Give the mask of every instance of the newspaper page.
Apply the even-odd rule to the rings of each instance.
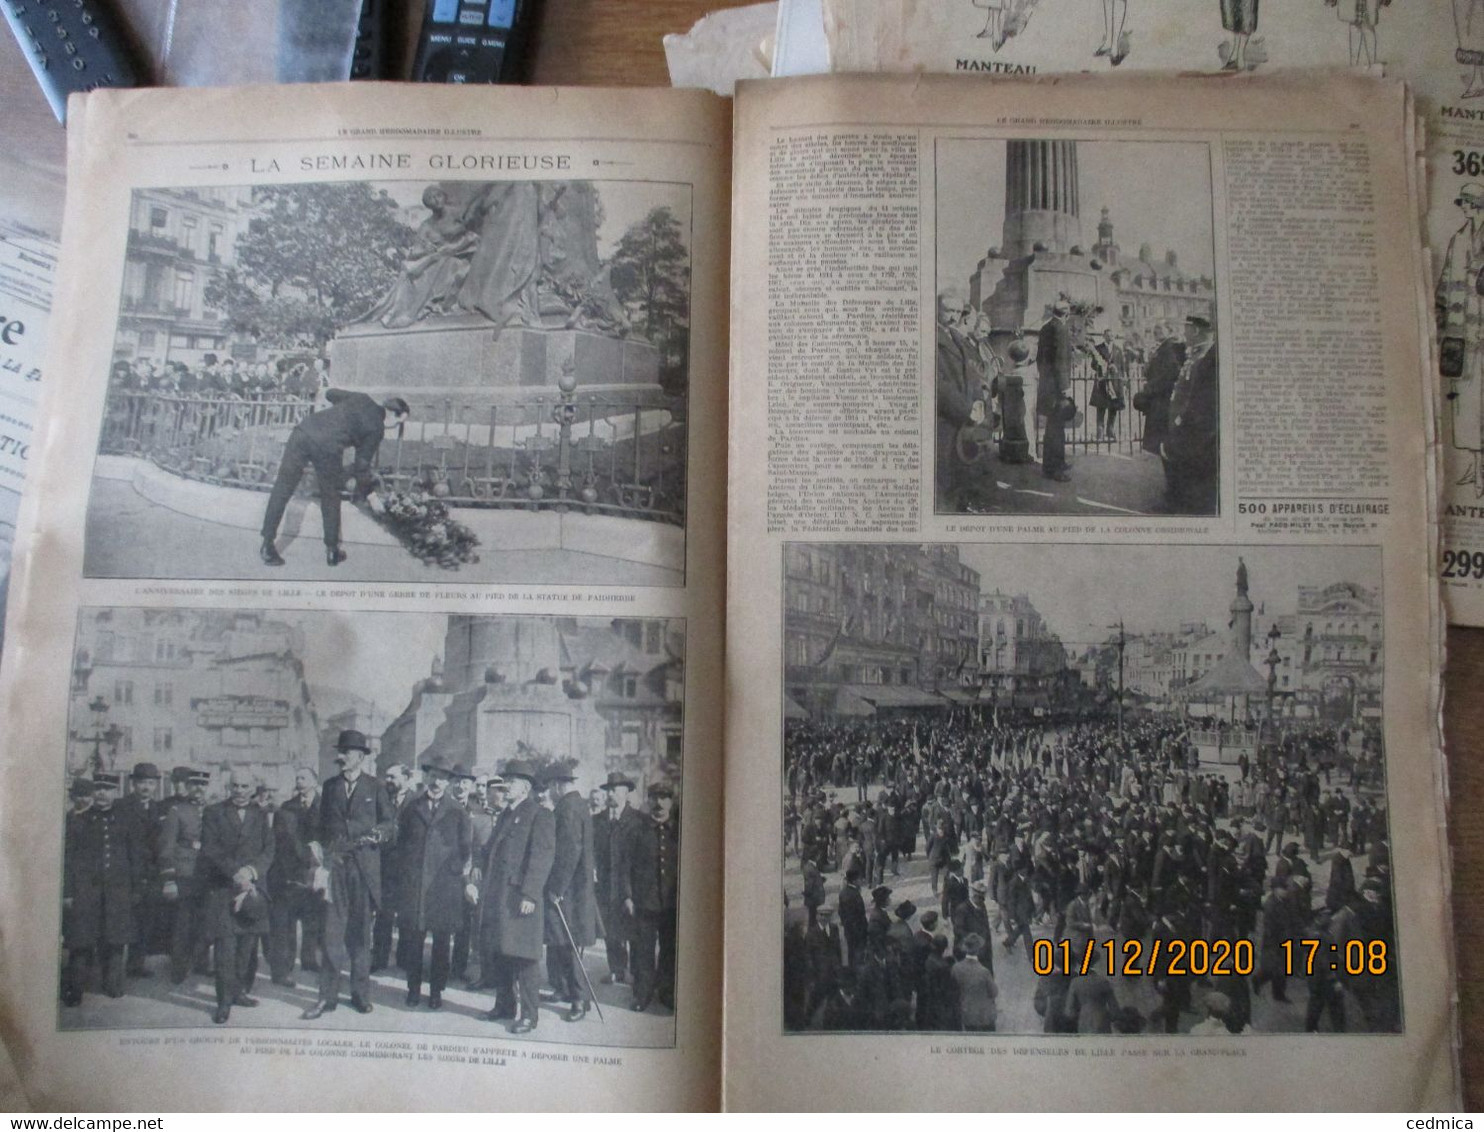
[[[1089,72],[1100,75],[1147,69],[1259,74],[1277,67],[1316,66],[1376,69],[1409,82],[1426,119],[1429,230],[1439,355],[1429,369],[1441,385],[1440,437],[1447,497],[1442,517],[1444,541],[1438,569],[1451,622],[1484,626],[1484,440],[1480,439],[1481,308],[1476,283],[1484,243],[1477,214],[1484,193],[1484,113],[1476,104],[1484,94],[1484,12],[1474,0],[1430,0],[1393,6],[1386,0],[1212,1],[1200,18],[1173,0],[910,0],[826,0],[826,21],[835,71],[905,70],[1010,75]]]
[[[45,234],[0,216],[0,333],[0,649],[4,642],[4,616],[20,498],[30,460],[33,423],[39,392],[58,245]]]
[[[948,76],[840,76],[743,85],[736,115],[729,541],[728,659],[726,1105],[730,1108],[1448,1108],[1457,1101],[1438,719],[1441,613],[1432,561],[1426,359],[1431,289],[1423,274],[1412,107],[1401,83],[1341,74],[1333,79],[1038,79],[971,86]]]
[[[386,85],[100,93],[72,103],[65,247],[41,426],[31,444],[33,490],[23,500],[0,704],[0,901],[8,938],[0,970],[1,1028],[31,1106],[47,1109],[197,1109],[366,1110],[714,1107],[718,1102],[720,716],[729,125],[726,103],[706,93],[414,87]]]

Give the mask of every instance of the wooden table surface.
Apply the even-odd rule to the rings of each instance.
[[[1453,629],[1448,632],[1445,727],[1450,775],[1450,840],[1453,847],[1455,936],[1458,964],[1465,1102],[1470,1110],[1484,1109],[1484,915],[1484,697],[1469,692],[1484,683],[1484,630]],[[706,12],[731,5],[700,0],[539,0],[541,9],[534,55],[532,81],[545,84],[616,85],[669,85],[661,35],[685,30]],[[63,161],[63,132],[52,117],[12,37],[0,31],[0,148],[23,146],[31,160],[60,172]],[[402,20],[405,44],[413,42],[421,8],[417,0],[410,0]],[[156,0],[126,0],[124,8],[152,4]]]

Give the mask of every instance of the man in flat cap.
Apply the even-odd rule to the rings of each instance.
[[[633,930],[632,917],[625,907],[621,893],[624,887],[620,875],[625,868],[636,831],[646,818],[630,804],[630,795],[637,785],[620,771],[609,772],[602,788],[606,798],[605,813],[594,822],[594,856],[596,867],[596,895],[602,919],[608,971],[601,981],[611,984],[628,982],[630,977],[630,946]]]
[[[93,805],[84,812],[72,815],[67,825],[63,867],[63,940],[69,956],[62,980],[62,1003],[68,1006],[79,1005],[90,970],[100,969],[103,993],[114,999],[124,996],[124,948],[136,938],[135,904],[145,869],[144,853],[138,839],[138,825],[117,810],[120,775],[100,771],[93,776]]]
[[[337,1008],[343,972],[348,965],[352,1008],[361,1013],[370,1013],[370,944],[374,913],[381,901],[380,847],[396,838],[395,814],[381,784],[365,767],[370,761],[370,743],[362,732],[346,729],[338,736],[336,761],[342,770],[324,783],[316,832],[317,838],[311,849],[328,873],[320,963],[319,998],[302,1016],[311,1021]]]
[[[397,861],[404,872],[395,887],[401,901],[396,911],[400,942],[399,951],[405,963],[407,980],[406,1006],[415,1007],[421,1002],[425,940],[431,932],[431,961],[428,1006],[438,1011],[450,974],[454,933],[465,923],[465,877],[470,866],[472,841],[469,815],[448,790],[454,771],[445,756],[435,755],[423,762],[426,790],[402,806],[398,819]]]
[[[624,907],[634,918],[634,933],[631,953],[634,981],[633,1011],[644,1012],[656,999],[665,1007],[674,1009],[674,994],[679,855],[679,821],[675,811],[675,791],[668,783],[658,782],[649,786],[650,817],[636,831],[627,868],[622,871],[620,896]]]
[[[348,557],[340,545],[341,492],[347,477],[343,461],[345,449],[354,449],[355,459],[351,474],[356,482],[357,494],[367,499],[372,510],[379,513],[383,506],[373,489],[376,457],[384,434],[401,426],[411,413],[403,398],[393,396],[380,404],[364,393],[330,389],[324,393],[329,407],[307,416],[290,432],[264,515],[260,555],[266,566],[281,566],[285,564],[275,545],[278,529],[287,506],[308,466],[314,466],[328,565],[336,566]]]
[[[261,937],[268,933],[267,898],[263,891],[273,854],[273,837],[266,811],[254,803],[254,784],[244,769],[234,768],[229,775],[227,800],[206,807],[201,823],[201,846],[197,865],[203,890],[203,917],[205,933],[214,945],[216,978],[216,1009],[212,1020],[219,1025],[229,1021],[232,1006],[255,1007],[258,1001],[247,994],[249,967]]]
[[[578,967],[580,950],[595,943],[597,913],[593,879],[595,868],[594,835],[586,801],[577,785],[574,771],[562,763],[548,769],[545,787],[553,806],[555,837],[555,856],[546,884],[547,913],[545,927],[548,979],[558,999],[571,1003],[563,1020],[576,1022],[586,1015],[591,1005]],[[564,930],[558,906],[568,925]]]
[[[210,942],[203,932],[203,888],[197,873],[198,858],[201,847],[206,791],[210,778],[206,771],[188,770],[185,780],[187,794],[178,798],[165,815],[161,840],[161,875],[166,898],[174,903],[170,958],[170,979],[175,986],[183,983],[193,967],[199,965]]]
[[[1161,450],[1166,478],[1166,510],[1173,514],[1215,515],[1218,508],[1220,461],[1218,359],[1213,327],[1209,318],[1192,314],[1185,319],[1186,356],[1170,399],[1170,424]]]
[[[555,858],[555,820],[552,813],[540,805],[536,793],[536,770],[525,760],[511,760],[503,771],[510,803],[497,822],[491,842],[480,895],[480,937],[492,954],[497,1002],[488,1015],[489,1021],[512,1020],[511,1034],[529,1033],[538,1026],[539,992],[539,966],[544,938],[545,886]]]

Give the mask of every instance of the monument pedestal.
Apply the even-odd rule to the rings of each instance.
[[[588,330],[516,326],[497,329],[479,315],[430,319],[406,328],[388,330],[374,324],[352,326],[341,332],[329,345],[333,384],[378,397],[397,395],[407,399],[417,417],[420,407],[440,403],[449,396],[467,398],[475,392],[493,401],[534,392],[554,391],[568,361],[579,387],[625,388],[636,392],[658,389],[660,362],[658,348],[640,339],[620,339]]]

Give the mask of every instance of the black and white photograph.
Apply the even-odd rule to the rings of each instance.
[[[641,1048],[674,1046],[686,628],[682,620],[94,607],[79,614],[66,741],[66,796],[56,798],[63,837],[58,1025],[61,1030],[245,1027],[478,1036]]]
[[[784,546],[782,1023],[785,1031],[1219,1035],[1397,1033],[1403,1026],[1383,737],[1383,610],[1378,547],[916,545],[795,543]]]
[[[935,511],[939,514],[1131,515],[1216,516],[1221,506],[1220,400],[1210,152],[1205,143],[949,138],[936,143],[936,360]],[[1159,169],[1159,190],[1150,191],[1150,169]]]
[[[672,587],[684,584],[692,191],[682,183],[574,180],[506,182],[359,181],[258,186],[139,189],[133,192],[113,356],[88,509],[84,569],[88,577],[512,582]]]

